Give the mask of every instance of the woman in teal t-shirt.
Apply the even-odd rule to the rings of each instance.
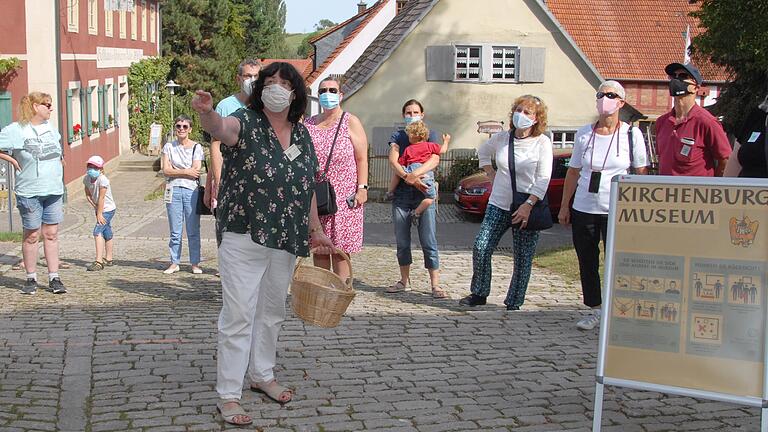
[[[19,121],[11,124],[0,131],[0,159],[7,160],[15,169],[15,196],[24,229],[22,251],[24,264],[27,274],[26,282],[21,289],[22,294],[35,294],[37,287],[36,265],[38,254],[38,244],[41,233],[44,239],[44,251],[48,267],[49,283],[49,291],[55,294],[64,294],[66,290],[58,275],[59,262],[58,249],[58,225],[63,219],[63,202],[62,198],[64,191],[62,158],[61,135],[49,121],[52,110],[52,99],[50,95],[38,92],[33,92],[22,98],[19,108]]]

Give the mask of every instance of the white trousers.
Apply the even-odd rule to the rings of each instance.
[[[274,377],[273,371],[276,361],[276,348],[280,327],[286,316],[285,303],[288,289],[296,260],[296,256],[286,251],[268,248],[253,242],[249,234],[224,233],[218,252],[218,264],[221,277],[223,305],[218,322],[217,392],[222,399],[240,399],[246,373],[251,381],[259,383],[271,381]]]

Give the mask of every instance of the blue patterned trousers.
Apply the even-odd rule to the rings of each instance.
[[[502,237],[510,228],[511,212],[489,204],[479,231],[475,240],[473,251],[473,274],[471,284],[471,292],[476,295],[486,297],[490,294],[492,271],[492,255]],[[512,227],[514,267],[511,280],[504,304],[513,308],[518,308],[523,304],[531,272],[532,262],[540,232],[523,230]]]

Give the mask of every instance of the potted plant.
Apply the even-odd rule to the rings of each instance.
[[[109,115],[108,116],[108,127],[114,127],[114,118],[111,114]]]
[[[92,121],[92,133],[97,133],[99,130],[99,122],[97,121]]]
[[[80,139],[82,128],[80,124],[74,124],[72,128],[72,140],[74,141]]]

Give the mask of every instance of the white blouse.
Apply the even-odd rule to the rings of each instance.
[[[536,137],[530,137],[522,139],[515,138],[514,145],[516,180],[517,192],[532,194],[542,199],[547,191],[551,176],[553,160],[552,143],[548,136],[543,134]],[[510,210],[514,196],[510,177],[508,155],[509,137],[510,131],[504,131],[494,135],[478,147],[479,167],[491,165],[491,159],[495,156],[497,171],[488,203],[504,210]]]

